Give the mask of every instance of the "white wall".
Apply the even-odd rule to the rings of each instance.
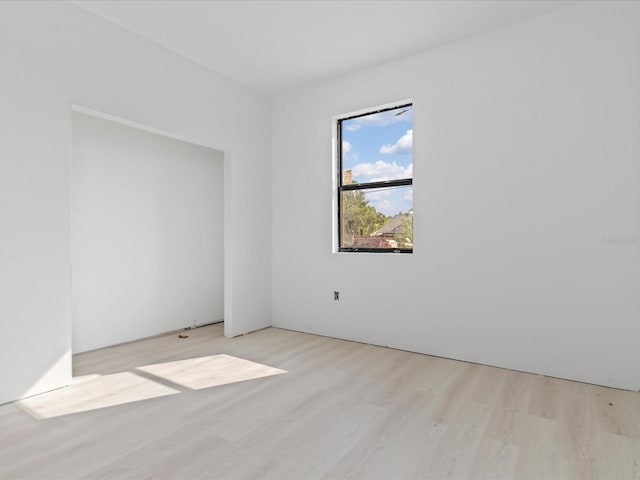
[[[194,145],[80,113],[73,113],[72,220],[72,352],[76,353],[195,325],[210,323],[223,319],[224,218],[223,203],[223,154],[219,151]]]
[[[179,135],[200,144],[224,151],[225,197],[225,334],[232,336],[269,325],[270,286],[269,203],[269,100],[129,32],[65,2],[0,2],[0,197],[0,339],[0,403],[61,386],[70,382],[71,313],[70,240],[71,144],[71,102]]]
[[[274,325],[287,328],[628,389],[640,388],[640,217],[640,3],[588,2],[275,99],[272,120],[272,277]],[[332,116],[407,98],[414,99],[414,255],[332,254]],[[627,244],[609,245],[602,238],[613,235],[628,237]],[[333,302],[332,290],[341,290],[340,302]]]

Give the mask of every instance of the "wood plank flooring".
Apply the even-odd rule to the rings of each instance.
[[[183,340],[172,334],[74,356],[74,384],[70,387],[0,407],[0,479],[109,479],[113,478],[222,479],[441,479],[517,478],[640,479],[640,394],[272,328],[233,339],[224,338],[222,323],[186,332],[190,337]]]

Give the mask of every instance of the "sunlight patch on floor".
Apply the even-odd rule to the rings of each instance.
[[[71,386],[15,402],[19,407],[36,419],[45,419],[123,405],[184,392],[190,390],[197,390],[281,374],[287,371],[225,354],[215,355],[161,363],[138,367],[130,371],[108,374],[91,374],[75,377]]]
[[[19,401],[17,405],[37,419],[44,419],[51,418],[125,404],[180,393],[180,390],[164,385],[131,372],[121,372],[107,375],[100,375],[94,374],[74,378],[73,383],[70,387],[65,388]]]
[[[139,367],[136,370],[167,380],[175,384],[191,389],[196,390],[286,373],[286,371],[226,354],[215,355]]]

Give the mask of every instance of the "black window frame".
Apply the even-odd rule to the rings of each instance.
[[[337,214],[338,252],[356,252],[379,253],[413,253],[413,248],[382,248],[360,247],[342,247],[342,193],[347,191],[379,189],[394,187],[413,186],[413,177],[405,179],[371,182],[343,185],[342,136],[342,123],[345,121],[388,111],[409,107],[413,107],[413,102],[408,102],[395,105],[337,119],[337,159],[338,163],[337,176]]]

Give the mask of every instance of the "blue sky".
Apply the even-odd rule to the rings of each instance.
[[[375,114],[342,121],[342,138],[343,170],[352,170],[353,179],[360,183],[374,181],[399,179],[412,177],[413,164],[412,159],[413,134],[412,123],[412,107],[404,107]],[[412,208],[412,187],[396,187],[396,188],[367,193],[366,197],[370,204],[386,215],[391,216],[401,212],[406,212]],[[400,115],[396,114],[405,111]]]

